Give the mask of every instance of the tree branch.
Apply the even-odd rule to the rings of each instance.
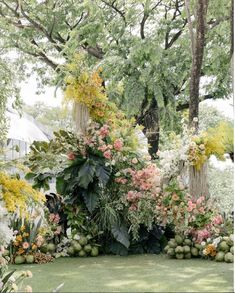
[[[102,0],[100,1],[103,2],[103,3],[111,8],[119,14],[123,20],[125,25],[127,24],[125,16],[125,12],[123,12],[115,6],[116,0],[115,0],[110,3],[108,1]]]
[[[176,106],[176,110],[177,112],[180,111],[184,110],[189,108],[189,102],[185,102],[187,103],[180,104]],[[213,94],[210,94],[206,95],[202,97],[201,97],[199,102],[201,102],[205,100],[212,99],[216,98],[215,97],[215,95]]]
[[[24,17],[33,25],[33,27],[39,31],[41,31],[54,46],[59,53],[60,51],[61,53],[62,49],[52,37],[48,31],[40,24],[31,18],[24,10],[21,4],[21,12]]]

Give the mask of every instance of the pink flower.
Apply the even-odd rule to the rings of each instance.
[[[59,235],[62,231],[62,227],[60,226],[59,225],[54,233],[55,235]]]
[[[105,126],[101,127],[100,132],[99,132],[103,139],[105,137],[109,134],[109,126],[107,125],[103,125]]]
[[[67,158],[70,160],[74,160],[75,158],[75,154],[73,152],[69,152],[67,155]]]
[[[200,213],[204,213],[205,212],[204,207],[200,207],[199,210]]]
[[[137,210],[137,205],[133,203],[132,203],[130,207],[129,208],[130,211],[134,211]]]
[[[216,216],[212,221],[212,224],[215,225],[219,225],[223,223],[223,219],[221,215]]]
[[[202,196],[198,198],[196,202],[197,205],[200,205],[205,199],[206,198]]]
[[[121,139],[116,139],[113,146],[114,146],[114,149],[118,151],[122,151],[121,150],[123,146],[123,143]]]
[[[22,246],[24,249],[28,249],[30,245],[29,244],[28,242],[23,242]]]
[[[44,240],[43,236],[39,235],[38,234],[36,241],[37,246],[40,247],[41,247],[44,242]]]
[[[54,223],[57,224],[59,223],[60,219],[60,218],[59,214],[57,214],[51,213],[49,216],[49,221]]]
[[[116,178],[115,181],[117,183],[126,184],[128,180],[125,178],[119,177],[121,178]]]
[[[138,162],[137,158],[133,158],[131,162],[134,164],[137,164]]]
[[[107,149],[107,145],[103,144],[105,145],[103,145],[99,147],[98,146],[98,150],[103,151],[101,152],[105,152]]]
[[[103,153],[103,154],[106,159],[111,159],[111,152],[112,151],[108,150]]]

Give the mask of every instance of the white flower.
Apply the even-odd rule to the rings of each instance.
[[[32,278],[33,275],[31,271],[27,270],[26,272],[26,276],[29,278]]]
[[[18,286],[14,283],[13,282],[12,287],[13,292],[17,292],[18,290]]]
[[[198,118],[196,117],[194,117],[193,120],[193,122],[198,122]]]
[[[202,244],[200,245],[205,246],[206,244],[206,242],[204,241],[200,243]]]
[[[31,286],[27,285],[24,290],[24,292],[28,293],[32,293],[33,291]]]

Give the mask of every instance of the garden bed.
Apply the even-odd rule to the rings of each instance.
[[[119,256],[100,256],[96,258],[63,258],[57,259],[52,263],[40,265],[20,265],[22,266],[11,265],[10,269],[15,268],[22,270],[31,270],[34,277],[26,282],[32,286],[34,292],[50,292],[63,282],[65,284],[59,292],[141,292],[145,291],[150,292],[233,292],[233,264],[221,263],[199,259],[182,260],[169,259],[164,255],[132,255],[123,257]]]

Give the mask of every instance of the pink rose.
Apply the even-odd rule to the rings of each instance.
[[[103,154],[106,159],[111,159],[111,152],[112,151],[108,150],[103,153]]]
[[[105,126],[101,127],[100,132],[99,132],[103,139],[105,137],[109,134],[109,129],[108,125],[103,125]]]
[[[28,249],[30,245],[29,244],[28,242],[23,242],[22,246],[24,249]]]
[[[123,143],[121,139],[116,139],[114,143],[114,145],[113,145],[115,150],[120,151],[122,149],[123,145]]]
[[[105,152],[107,149],[107,145],[104,144],[102,145],[99,147],[98,146],[98,150],[103,151],[101,152]]]

